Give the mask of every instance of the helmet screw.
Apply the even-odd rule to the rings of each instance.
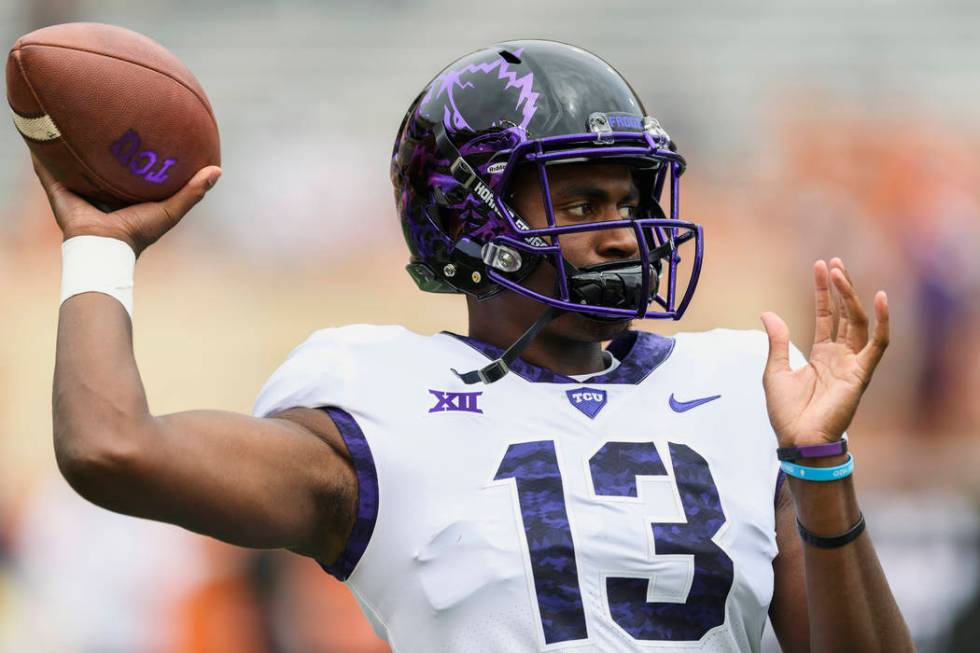
[[[445,265],[443,269],[444,275],[447,277],[454,277],[457,271],[455,265],[451,263]]]
[[[473,271],[471,275],[471,278],[474,283],[480,283],[482,279],[482,275],[477,271]]]

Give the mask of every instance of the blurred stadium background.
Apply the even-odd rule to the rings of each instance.
[[[406,257],[394,213],[387,173],[391,142],[407,104],[438,70],[457,56],[499,39],[539,37],[568,41],[597,52],[625,74],[680,145],[690,164],[681,193],[686,215],[706,225],[706,264],[698,296],[682,324],[650,324],[663,333],[724,327],[755,329],[763,309],[781,313],[804,351],[811,339],[810,267],[816,257],[843,256],[866,302],[879,287],[890,292],[894,340],[850,432],[862,502],[890,582],[922,651],[977,651],[980,638],[980,300],[980,4],[967,0],[926,0],[702,2],[437,2],[433,0],[140,2],[117,0],[0,0],[0,41],[9,45],[22,33],[52,23],[81,20],[116,23],[146,33],[170,48],[193,69],[210,95],[222,131],[224,178],[178,230],[144,255],[137,276],[136,349],[154,412],[204,407],[247,411],[261,384],[291,348],[316,328],[354,322],[402,323],[419,332],[466,329],[462,299],[419,294],[402,269]],[[235,549],[172,527],[112,515],[78,499],[56,473],[52,452],[49,403],[58,297],[58,234],[16,130],[0,129],[0,632],[0,651],[78,653],[351,653],[383,651],[341,586],[300,556]]]

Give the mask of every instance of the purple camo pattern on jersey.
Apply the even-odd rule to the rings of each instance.
[[[495,480],[514,478],[517,487],[522,519],[527,541],[539,611],[546,643],[585,639],[588,635],[572,538],[565,503],[563,484],[553,440],[511,444],[495,476]]]
[[[615,621],[636,639],[647,640],[698,641],[711,629],[725,623],[726,604],[734,579],[734,571],[732,559],[712,539],[725,523],[726,519],[712,475],[706,462],[700,455],[684,444],[668,443],[674,475],[687,523],[653,523],[655,555],[694,554],[694,575],[685,603],[646,602],[649,580],[630,578],[607,578],[607,589],[611,612]],[[659,458],[655,448],[650,447],[650,454]]]
[[[631,330],[613,340],[606,349],[621,363],[614,370],[579,381],[572,378],[526,362],[519,358],[510,365],[510,370],[530,382],[574,384],[637,384],[643,381],[669,357],[674,348],[675,340],[645,331],[635,331]],[[441,333],[454,337],[478,351],[492,361],[498,358],[504,351],[493,345],[465,336],[445,331]]]
[[[666,476],[667,472],[653,442],[608,442],[590,458],[590,467],[593,484],[596,495],[637,497],[637,476]]]
[[[346,581],[351,574],[367,548],[376,524],[379,504],[379,489],[377,472],[370,447],[355,419],[348,412],[336,407],[323,407],[322,410],[327,413],[337,427],[349,450],[355,470],[358,483],[358,502],[356,518],[346,545],[339,557],[331,564],[320,563],[323,569],[341,581]]]
[[[686,523],[652,523],[655,555],[693,555],[694,575],[685,603],[647,601],[650,579],[630,577],[607,577],[606,582],[610,613],[614,621],[635,639],[643,640],[698,641],[711,629],[724,623],[726,602],[735,577],[731,558],[712,540],[726,521],[711,472],[705,460],[697,453],[683,444],[668,443],[675,482],[685,514]],[[608,442],[589,461],[595,494],[601,496],[638,496],[637,476],[668,476],[667,470],[654,442]]]

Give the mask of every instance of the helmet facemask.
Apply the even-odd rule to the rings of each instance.
[[[637,318],[680,319],[697,285],[702,251],[700,226],[678,219],[678,183],[685,161],[669,147],[669,141],[658,125],[659,134],[652,129],[642,132],[607,132],[600,143],[595,134],[581,134],[523,141],[509,151],[503,163],[501,153],[474,169],[460,155],[449,167],[457,186],[455,201],[468,192],[470,219],[464,222],[454,249],[472,257],[478,254],[484,270],[474,270],[495,286],[494,292],[502,288],[527,296],[548,306],[609,320]],[[632,168],[641,199],[636,215],[627,219],[559,225],[552,202],[548,168],[566,163],[623,163]],[[621,228],[633,230],[639,256],[632,260],[612,261],[580,269],[574,266],[563,251],[561,241],[573,234]],[[535,228],[512,207],[511,190],[518,168],[536,171],[548,224]],[[529,287],[524,280],[542,260],[551,264],[556,274],[556,290],[549,294]],[[680,247],[692,240],[692,264],[684,287],[678,292]],[[669,188],[670,218],[666,217],[659,204],[665,187]],[[499,176],[491,182],[477,171],[481,168]],[[494,293],[471,293],[483,300]],[[441,138],[443,148],[454,147]]]

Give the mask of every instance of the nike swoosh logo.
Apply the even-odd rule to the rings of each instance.
[[[721,397],[721,395],[717,395],[696,399],[689,401],[678,401],[672,393],[669,399],[669,404],[672,410],[678,413],[685,412],[699,406],[717,399]]]

